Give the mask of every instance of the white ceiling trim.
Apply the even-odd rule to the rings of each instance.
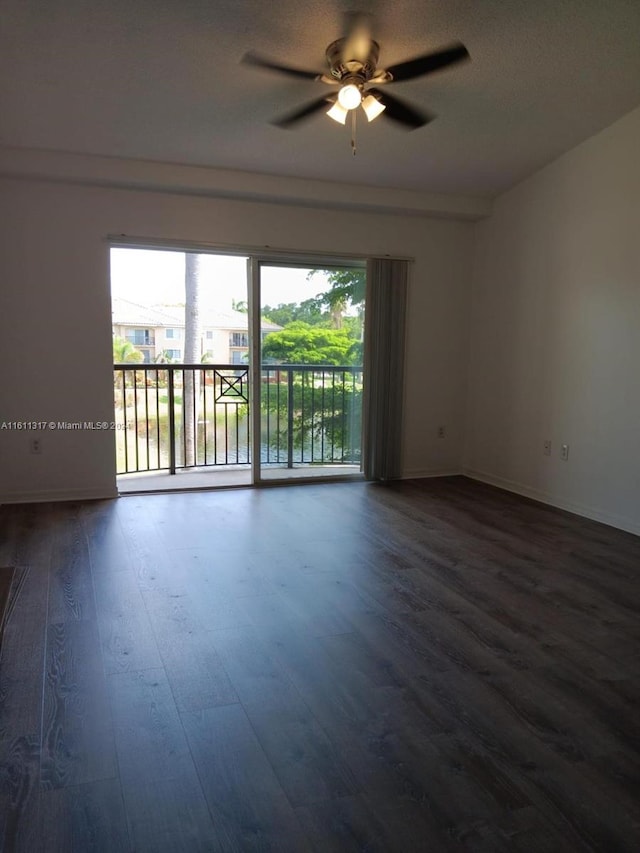
[[[261,174],[249,172],[67,153],[19,148],[0,148],[0,175],[6,177],[71,183],[85,185],[137,189],[300,206],[414,216],[476,220],[489,216],[493,207],[490,199],[465,195],[430,193]]]

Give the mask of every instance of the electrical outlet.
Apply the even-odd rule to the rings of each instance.
[[[33,454],[42,454],[42,446],[41,439],[35,437],[30,439],[30,452]]]
[[[545,456],[551,456],[552,448],[552,444],[550,440],[545,440],[543,443],[543,452]]]
[[[560,457],[562,461],[567,461],[569,457],[569,445],[567,444],[562,444],[561,446]]]
[[[444,439],[446,434],[445,427],[443,426],[439,426],[437,430],[437,437],[440,439]]]

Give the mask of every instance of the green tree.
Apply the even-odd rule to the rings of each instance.
[[[118,336],[113,336],[113,362],[119,364],[134,363],[138,363],[142,362],[144,357],[142,352],[135,347],[132,343]]]
[[[322,303],[315,298],[311,298],[299,303],[281,303],[277,307],[265,306],[261,312],[264,318],[278,325],[286,326],[294,322],[301,321],[313,325],[320,325],[328,327],[331,325],[329,312],[322,310]]]
[[[309,273],[308,278],[320,273],[326,275],[331,288],[315,297],[319,304],[327,307],[330,315],[333,328],[342,328],[345,317],[345,312],[351,307],[360,309],[358,313],[362,315],[362,307],[365,299],[366,277],[366,270],[359,266],[339,269],[327,270],[314,270]]]
[[[360,363],[360,349],[359,342],[354,340],[345,329],[333,329],[314,326],[297,320],[279,331],[270,333],[264,340],[262,349],[263,359],[268,363],[295,364],[351,365]]]
[[[312,460],[319,462],[358,463],[360,458],[361,411],[362,383],[357,367],[353,374],[347,369],[334,371],[331,367],[319,367],[312,370],[294,369],[291,383],[287,372],[272,367],[270,378],[263,384],[262,409],[268,421],[269,428],[267,434],[271,450],[275,452],[274,461],[283,461],[287,456],[289,431],[291,427],[295,461]],[[289,419],[290,407],[293,415]]]

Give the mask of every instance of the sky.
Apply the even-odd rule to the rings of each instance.
[[[113,248],[110,255],[112,296],[121,298],[144,305],[170,305],[184,302],[184,253],[173,251],[120,248]],[[203,256],[209,286],[205,286],[200,295],[203,305],[221,310],[229,310],[232,306],[232,300],[247,301],[246,257],[207,254]],[[320,274],[307,281],[308,269],[263,266],[261,280],[262,304],[274,307],[281,303],[300,302],[327,290],[326,277]]]

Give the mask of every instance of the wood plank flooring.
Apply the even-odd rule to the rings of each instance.
[[[0,507],[0,563],[29,569],[4,635],[0,668],[0,835],[5,853],[255,851],[412,853],[416,851],[636,851],[640,848],[639,538],[459,477],[376,485],[344,483],[119,498],[115,501]]]

